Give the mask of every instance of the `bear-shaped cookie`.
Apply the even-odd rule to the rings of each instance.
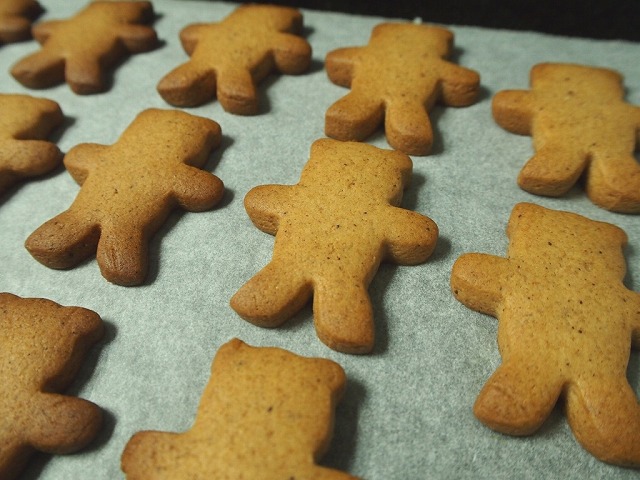
[[[81,307],[66,307],[43,298],[24,298],[8,293],[0,293],[0,478],[7,480],[16,478],[23,469],[32,453],[36,451],[58,454],[70,453],[85,447],[95,436],[101,427],[102,415],[99,407],[89,401],[61,394],[74,379],[89,349],[102,338],[103,322],[95,312]]]
[[[374,27],[368,45],[363,47],[347,47],[332,51],[326,56],[325,65],[329,79],[338,85],[351,88],[350,92],[328,108],[325,118],[325,135],[341,140],[363,140],[371,135],[383,122],[387,141],[392,147],[410,155],[425,155],[431,152],[433,141],[433,131],[428,112],[437,100],[448,106],[466,106],[472,104],[478,95],[480,78],[477,72],[454,64],[445,59],[451,54],[454,33],[443,28],[421,24],[395,23],[383,23]]]
[[[33,28],[33,36],[41,45],[41,49],[17,62],[11,69],[12,76],[26,87],[36,89],[49,87],[66,81],[76,94],[93,94],[106,90],[105,71],[127,54],[146,52],[156,47],[158,42],[155,31],[144,23],[151,22],[154,15],[152,5],[149,1],[96,1],[90,3],[70,19],[62,20],[53,20],[37,23]]]
[[[41,14],[43,10],[39,3],[35,0],[0,0],[0,44],[18,42],[31,38],[31,34],[32,22]]]
[[[475,253],[462,255],[453,266],[451,284],[454,295],[469,308],[498,317],[498,343],[502,363],[488,381],[477,398],[474,408],[475,415],[490,428],[512,435],[529,435],[540,427],[560,398],[573,433],[586,450],[605,462],[640,467],[640,404],[626,376],[631,346],[640,347],[640,294],[627,289],[623,283],[626,268],[622,249],[628,240],[625,232],[612,224],[595,221],[573,213],[547,209],[533,204],[522,203],[514,207],[507,228],[509,243],[507,258]]]
[[[56,168],[61,163],[63,155],[55,144],[44,140],[54,130],[62,124],[64,120],[63,114],[58,104],[51,100],[16,94],[0,94],[0,158],[0,195],[4,193],[9,187],[24,178],[42,175]]]
[[[619,73],[609,69],[571,64],[542,63],[534,66],[530,72],[531,90],[504,90],[495,95],[492,103],[493,117],[499,125],[513,133],[532,136],[535,153],[522,169],[518,177],[518,186],[531,193],[547,196],[562,196],[584,176],[586,193],[597,206],[613,211],[627,213],[640,213],[640,166],[633,153],[640,142],[640,106],[635,106],[624,102],[623,78]]]
[[[245,207],[252,221],[261,230],[276,236],[273,256],[269,264],[243,286],[231,299],[231,306],[243,318],[257,325],[271,327],[279,326],[304,306],[312,296],[315,328],[320,339],[332,349],[349,353],[369,353],[374,345],[373,310],[367,289],[381,262],[386,260],[405,265],[417,264],[425,261],[434,250],[438,234],[437,225],[428,217],[400,207],[403,191],[409,184],[412,171],[412,160],[401,152],[382,149],[362,143],[320,139],[312,144],[310,157],[296,185],[265,185],[254,188],[245,196]]]
[[[285,350],[273,347],[252,347],[234,338],[219,349],[212,364],[210,380],[202,396],[195,421],[191,429],[183,433],[148,431],[138,432],[130,439],[122,455],[121,464],[128,480],[157,479],[188,480],[202,479],[231,480],[243,479],[356,480],[351,475],[315,464],[327,449],[333,432],[335,406],[343,394],[346,381],[343,369],[336,363],[328,359],[302,357]]]
[[[50,268],[64,269],[73,267],[95,253],[102,275],[111,282],[122,285],[136,285],[144,282],[148,268],[148,242],[176,206],[194,212],[204,211],[214,206],[222,197],[224,189],[222,181],[211,173],[201,169],[209,159],[210,152],[218,146],[221,140],[220,126],[212,120],[173,110],[148,109],[140,113],[114,145],[81,144],[72,148],[64,157],[65,167],[81,187],[76,199],[68,209],[45,223],[32,233],[24,244],[34,258]]]
[[[191,59],[166,75],[157,85],[158,93],[170,104],[183,107],[200,105],[216,97],[225,111],[236,114],[249,115],[258,113],[259,107],[256,85],[273,70],[290,75],[302,73],[308,69],[311,59],[311,47],[305,39],[299,36],[303,23],[302,15],[297,9],[272,5],[241,5],[221,22],[208,24],[192,24],[183,29],[180,35],[182,44]]]

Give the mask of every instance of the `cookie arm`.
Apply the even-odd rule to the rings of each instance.
[[[438,236],[438,227],[431,219],[416,212],[397,207],[389,207],[387,214],[388,218],[384,223],[389,227],[385,234],[385,257],[397,264],[406,265],[413,265],[421,263],[427,260],[435,248]]]
[[[325,59],[325,66],[329,79],[334,83],[340,86],[346,87],[350,87],[353,76],[354,66],[360,54],[361,47],[347,47],[334,50],[328,53]]]
[[[476,71],[450,63],[446,62],[440,73],[441,79],[441,101],[446,105],[457,107],[467,106],[475,102],[479,92],[480,76]]]
[[[275,236],[279,226],[280,219],[287,214],[290,207],[295,204],[293,187],[285,185],[265,185],[252,188],[247,194],[244,200],[244,206],[250,218],[256,227],[262,231]]]
[[[182,29],[179,35],[181,43],[185,51],[189,56],[193,53],[197,45],[200,40],[202,30],[209,28],[216,28],[211,26],[203,23],[189,25]]]
[[[310,64],[312,52],[311,46],[305,39],[293,34],[285,33],[279,33],[273,51],[274,58],[276,67],[281,73],[294,75],[302,73],[306,71]]]
[[[216,176],[208,172],[195,167],[184,165],[173,186],[173,194],[181,208],[193,212],[204,211],[210,209],[220,201],[224,192],[224,186],[222,181]]]
[[[65,20],[48,20],[50,21],[40,22],[35,24],[32,28],[32,34],[35,40],[40,44],[44,44],[48,39],[55,31],[59,26],[66,22]]]
[[[120,26],[118,36],[129,52],[136,53],[140,53],[149,51],[156,47],[158,42],[157,35],[154,29],[145,25],[128,24]]]
[[[462,303],[472,309],[489,315],[496,316],[497,310],[502,300],[502,286],[504,278],[508,276],[509,264],[507,259],[486,254],[468,253],[459,257],[454,264],[451,275],[450,283],[454,296]]]
[[[522,90],[504,90],[495,95],[492,102],[492,114],[496,122],[502,127],[510,132],[522,135],[530,135],[532,130],[532,122],[534,114],[534,100],[533,96],[530,92]]]
[[[65,167],[69,173],[79,185],[83,184],[92,169],[100,160],[103,154],[107,151],[108,147],[103,145],[86,143],[75,146],[65,155],[64,160]]]

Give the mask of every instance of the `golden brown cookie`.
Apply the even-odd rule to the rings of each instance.
[[[535,155],[528,161],[519,174],[518,183],[521,188],[536,195],[562,196],[584,175],[587,195],[596,205],[612,211],[628,213],[640,213],[640,166],[634,156],[634,151],[640,143],[640,108],[624,102],[624,89],[621,75],[613,70],[579,65],[544,63],[533,67],[531,71],[531,91],[509,90],[499,92],[493,99],[493,115],[497,123],[510,132],[533,137]]]
[[[90,94],[104,91],[106,88],[104,75],[106,70],[112,67],[120,59],[128,54],[145,52],[155,48],[158,42],[155,31],[145,24],[152,21],[154,15],[151,3],[146,1],[96,1],[89,4],[70,19],[46,21],[36,24],[33,29],[33,35],[42,46],[39,51],[24,58],[12,67],[11,72],[15,79],[28,88],[40,89],[66,82],[76,94]]]
[[[576,437],[585,449],[604,462],[640,467],[640,404],[626,377],[631,344],[640,347],[640,294],[627,289],[623,284],[625,265],[622,249],[627,240],[625,232],[611,224],[594,221],[572,213],[552,210],[524,202],[514,207],[507,230],[510,243],[506,258],[476,253],[462,255],[453,266],[451,284],[455,297],[470,308],[498,318],[498,344],[503,362],[483,388],[474,406],[474,414],[490,428],[512,435],[529,435],[540,427],[559,400],[564,404],[569,423]]]
[[[405,265],[417,264],[425,261],[435,248],[438,232],[436,224],[426,216],[399,207],[403,193],[411,178],[412,160],[404,154],[361,143],[321,139],[312,144],[311,156],[297,185],[267,185],[254,188],[245,196],[245,207],[253,223],[261,230],[276,236],[272,261],[239,290],[232,298],[231,305],[243,318],[259,326],[276,327],[296,313],[313,297],[314,322],[319,338],[332,349],[349,353],[368,353],[374,346],[373,312],[367,289],[381,261],[386,260]]]
[[[203,394],[195,421],[191,429],[184,433],[174,433],[147,431],[136,433],[128,443],[122,455],[121,466],[128,480],[157,479],[214,479],[221,480],[254,479],[347,480],[356,478],[345,473],[315,464],[327,449],[333,432],[334,409],[344,391],[346,379],[343,369],[333,361],[319,358],[304,358],[282,349],[270,347],[252,347],[235,338],[220,348],[212,364],[211,378]]]
[[[37,1],[33,0],[0,0],[0,44],[18,42],[31,38],[32,21],[42,13],[43,9]]]
[[[63,123],[64,117],[58,104],[51,100],[16,94],[0,94],[0,152],[0,194],[4,193],[6,189],[21,179],[45,174],[56,168],[61,163],[63,155],[55,144],[44,140],[54,130]]]
[[[65,167],[82,188],[69,209],[45,223],[29,236],[25,245],[33,257],[48,267],[62,269],[73,267],[95,253],[103,276],[111,282],[123,285],[135,285],[143,282],[147,273],[148,242],[175,207],[195,212],[207,210],[215,205],[223,195],[223,183],[214,175],[201,169],[221,140],[221,131],[217,122],[178,111],[148,109],[139,114],[114,145],[81,144],[71,149],[64,158]]]
[[[180,36],[183,47],[191,57],[189,61],[173,70],[160,81],[157,88],[161,96],[170,104],[183,107],[200,105],[217,97],[225,111],[236,114],[250,115],[258,113],[258,101],[256,85],[273,70],[287,74],[301,74],[309,68],[311,57],[311,48],[308,42],[299,36],[302,30],[303,20],[301,13],[293,8],[270,5],[241,5],[220,23],[192,24],[183,29]]]
[[[0,294],[0,478],[6,480],[15,479],[25,466],[30,456],[35,450],[55,454],[71,453],[84,447],[94,438],[101,426],[101,411],[95,404],[82,399],[60,394],[71,384],[89,349],[103,336],[103,324],[99,316],[93,311],[78,307],[65,307],[46,299],[20,297],[7,293]]]
[[[326,58],[325,66],[330,80],[338,85],[351,88],[351,92],[336,102],[327,110],[325,120],[325,135],[341,140],[365,140],[383,123],[388,143],[394,148],[410,155],[425,155],[430,152],[433,141],[433,132],[428,112],[436,101],[451,106],[466,106],[475,102],[479,89],[479,75],[475,71],[455,65],[446,60],[452,50],[453,33],[443,28],[418,24],[400,23],[383,23],[374,27],[368,46],[340,48],[329,53]]]

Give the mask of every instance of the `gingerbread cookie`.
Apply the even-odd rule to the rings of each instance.
[[[634,157],[634,152],[640,141],[640,107],[624,103],[624,90],[621,75],[613,70],[578,65],[545,63],[534,66],[531,71],[531,91],[509,90],[499,92],[493,99],[493,115],[497,123],[510,132],[533,137],[535,154],[525,165],[518,177],[518,186],[531,193],[548,196],[562,196],[584,175],[587,195],[596,205],[612,211],[628,213],[640,213],[640,166]]]
[[[152,21],[154,15],[151,3],[144,1],[96,1],[89,4],[72,18],[65,20],[55,20],[38,23],[33,27],[33,35],[42,46],[41,50],[22,59],[12,67],[11,72],[15,79],[28,88],[46,88],[66,81],[76,94],[91,94],[106,90],[104,73],[126,54],[145,52],[155,48],[158,42],[155,31],[144,24]]]
[[[503,362],[483,388],[474,406],[475,415],[490,428],[512,435],[527,435],[537,431],[560,398],[564,404],[568,421],[576,437],[586,450],[603,461],[628,466],[640,466],[640,404],[626,377],[631,343],[640,348],[640,295],[624,287],[625,264],[622,248],[628,240],[623,230],[611,224],[594,221],[572,213],[551,210],[531,204],[521,203],[514,208],[506,231],[510,240],[507,258],[475,253],[462,255],[453,266],[451,284],[455,297],[470,308],[498,318],[498,344]]]
[[[88,351],[102,337],[103,325],[99,316],[93,311],[78,307],[65,307],[46,299],[20,297],[7,293],[0,293],[0,383],[0,478],[7,480],[15,478],[24,468],[30,455],[35,451],[58,454],[71,453],[84,447],[94,438],[100,428],[102,415],[99,407],[86,400],[61,394],[72,382]]]
[[[261,230],[276,236],[273,257],[270,263],[239,290],[232,298],[231,305],[243,318],[257,325],[271,327],[280,325],[304,306],[313,294],[314,321],[318,337],[332,349],[349,353],[367,353],[374,345],[373,313],[367,289],[381,261],[387,260],[406,265],[423,263],[434,250],[439,230],[432,220],[415,212],[399,208],[404,188],[408,186],[412,170],[411,158],[400,152],[385,150],[361,143],[321,139],[312,144],[311,156],[297,185],[267,185],[254,188],[245,196],[245,207],[253,223]]]
[[[63,123],[64,117],[58,104],[51,100],[16,94],[0,94],[0,162],[0,194],[4,193],[10,186],[23,178],[38,176],[49,172],[58,166],[62,160],[62,154],[56,145],[44,140],[51,132]]]
[[[62,269],[73,267],[97,251],[97,260],[103,276],[111,282],[123,285],[135,285],[143,282],[147,271],[148,241],[176,206],[194,212],[206,210],[214,206],[223,196],[223,184],[216,176],[200,169],[207,162],[210,152],[219,145],[221,134],[219,125],[214,121],[182,112],[151,109],[141,112],[114,145],[81,144],[71,149],[64,158],[65,168],[82,187],[77,197],[69,209],[45,223],[29,236],[25,245],[33,257],[48,267]]]
[[[37,1],[33,0],[0,0],[0,44],[18,42],[31,38],[31,29],[32,21],[42,13],[43,9]]]
[[[139,432],[129,441],[123,453],[121,464],[128,480],[152,478],[190,479],[203,478],[228,479],[356,479],[345,473],[319,466],[315,463],[327,450],[332,433],[335,406],[344,392],[346,379],[343,369],[333,361],[319,358],[304,358],[282,349],[270,347],[252,347],[234,338],[218,350],[211,369],[211,379],[202,396],[196,420],[190,430],[181,434],[149,431]]]
[[[274,69],[284,74],[300,74],[309,68],[311,57],[311,48],[308,42],[296,34],[301,33],[303,21],[301,13],[294,8],[254,4],[240,6],[220,23],[194,24],[183,29],[180,35],[182,45],[191,58],[188,62],[176,68],[160,81],[157,88],[161,96],[170,104],[183,107],[200,105],[217,96],[225,111],[236,114],[248,115],[258,113],[258,101],[256,85]]]
[[[364,47],[351,47],[334,50],[327,55],[325,65],[330,80],[338,85],[351,88],[351,92],[336,102],[327,110],[325,120],[325,135],[341,140],[363,140],[372,134],[383,122],[388,143],[394,148],[410,155],[425,155],[430,152],[433,141],[433,132],[428,112],[437,100],[449,106],[466,106],[475,102],[479,89],[479,75],[475,71],[458,66],[445,60],[452,50],[453,33],[445,29],[426,25],[402,23],[383,23],[374,28],[368,45]]]

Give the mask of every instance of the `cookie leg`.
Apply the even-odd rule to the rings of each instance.
[[[566,413],[570,425],[577,439],[586,450],[603,461],[615,464],[636,467],[640,466],[640,406],[634,392],[624,377],[619,379],[607,379],[599,378],[591,382],[581,382],[580,389],[574,386],[568,390]]]
[[[105,90],[102,69],[98,60],[84,57],[72,57],[67,59],[65,70],[65,78],[73,92],[81,95],[97,93]]]
[[[65,79],[65,62],[63,57],[51,54],[45,50],[41,50],[26,57],[15,64],[11,69],[12,76],[19,82],[26,87],[35,89],[46,88],[63,83]]]
[[[532,433],[540,427],[546,419],[555,405],[563,387],[563,382],[559,377],[549,378],[550,370],[543,366],[533,366],[530,362],[520,361],[514,359],[501,365],[490,378],[480,393],[474,405],[474,413],[479,420],[489,427],[497,431],[512,435],[527,435]],[[539,374],[542,369],[544,375]]]
[[[362,284],[355,283],[352,278],[341,278],[330,281],[319,281],[314,290],[313,310],[316,332],[321,341],[333,349],[346,353],[361,354],[370,352],[373,348],[375,332],[373,320],[373,310],[366,287]]]
[[[252,115],[258,113],[258,98],[252,75],[248,70],[240,69],[226,70],[222,69],[218,71],[217,82],[217,97],[225,111],[240,115]]]
[[[518,177],[518,185],[524,190],[534,194],[546,196],[560,196],[564,194],[575,184],[587,165],[588,159],[586,155],[565,146],[560,142],[549,142],[537,147],[535,155],[525,164]]]
[[[433,141],[433,133],[431,123],[425,107],[420,104],[405,102],[393,102],[387,105],[385,120],[385,131],[388,143],[396,149],[410,155],[425,155],[429,153],[431,149]]]
[[[384,108],[382,102],[368,98],[366,94],[360,94],[357,90],[353,90],[337,101],[327,110],[325,118],[325,134],[330,137],[338,140],[347,141],[360,141],[370,136],[383,121],[384,113]]]
[[[108,281],[120,285],[128,286],[141,284],[146,277],[148,256],[148,242],[141,231],[124,227],[113,227],[103,230],[100,240],[97,246],[96,259],[102,274]]]
[[[283,323],[297,312],[309,301],[312,291],[311,283],[296,271],[295,267],[283,268],[277,265],[272,261],[235,293],[230,302],[232,308],[244,319],[259,326],[268,327],[276,327]]]
[[[94,253],[100,235],[100,231],[97,225],[86,221],[80,215],[76,215],[71,208],[46,222],[32,233],[25,242],[25,246],[32,256],[41,263],[51,268],[60,269],[70,268],[78,264]]]
[[[29,39],[31,35],[31,22],[29,19],[18,16],[5,15],[0,30],[0,43],[8,43],[17,42]]]
[[[183,107],[191,107],[201,105],[213,99],[216,95],[216,79],[215,72],[205,69],[198,69],[195,62],[188,62],[179,66],[166,75],[157,85],[157,89],[162,98],[171,105]]]
[[[586,188],[587,194],[594,203],[608,210],[623,213],[640,213],[640,166],[633,156],[623,156],[616,158],[613,162],[611,158],[603,159],[597,157],[593,160],[587,176]]]
[[[3,442],[2,447],[0,450],[0,478],[5,479],[13,479],[18,478],[19,473],[25,468],[30,457],[33,453],[33,449],[17,439],[3,436]]]

